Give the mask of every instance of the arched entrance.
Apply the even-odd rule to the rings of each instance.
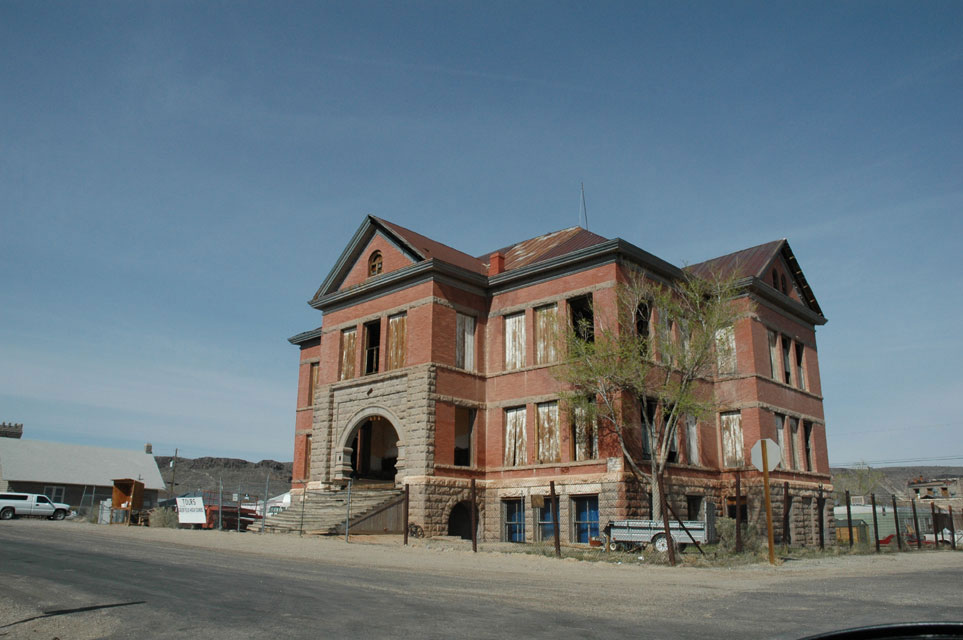
[[[399,437],[391,422],[380,416],[374,415],[361,422],[349,440],[351,452],[351,478],[389,481],[393,481],[397,470]]]
[[[448,521],[448,536],[459,536],[460,538],[469,540],[472,538],[471,519],[471,504],[467,501],[463,501],[456,504],[451,510]],[[476,527],[478,522],[476,507]]]

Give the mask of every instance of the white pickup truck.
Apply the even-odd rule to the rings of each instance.
[[[68,504],[52,502],[47,496],[39,494],[5,492],[0,494],[0,520],[9,520],[17,516],[28,516],[43,517],[55,520],[62,520],[71,512]]]

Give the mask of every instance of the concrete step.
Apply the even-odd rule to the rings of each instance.
[[[285,511],[268,517],[266,522],[259,521],[248,528],[253,531],[260,531],[263,525],[266,531],[279,533],[301,531],[314,533],[331,531],[343,524],[347,507],[347,490],[323,492],[309,492],[303,505],[299,502],[295,502]],[[381,483],[369,483],[361,488],[353,486],[351,494],[351,521],[355,522],[374,510],[402,495],[393,485]]]

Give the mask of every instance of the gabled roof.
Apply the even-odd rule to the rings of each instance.
[[[604,242],[608,239],[579,227],[572,227],[562,230],[548,233],[513,244],[498,250],[505,258],[504,270],[508,271],[530,265]],[[487,270],[491,254],[497,252],[492,252],[477,259],[483,260]]]
[[[739,279],[754,278],[766,283],[766,275],[773,262],[781,255],[785,261],[800,290],[802,299],[814,311],[822,317],[821,309],[786,239],[781,239],[741,250],[689,266],[687,270],[697,275],[705,277],[713,273],[733,276]]]
[[[33,482],[51,484],[68,484],[98,486],[111,486],[114,479],[123,478],[137,479],[145,483],[145,489],[164,489],[165,485],[153,456],[142,451],[133,451],[60,443],[18,439],[0,438],[0,478],[7,481]]]
[[[435,259],[481,274],[487,274],[487,267],[482,261],[455,249],[400,226],[373,216],[369,216],[393,232],[424,260]]]

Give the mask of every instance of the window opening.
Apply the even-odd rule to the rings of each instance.
[[[650,331],[650,323],[651,311],[649,305],[643,301],[637,308],[635,314],[635,322],[637,335],[643,340],[643,354],[648,355],[649,351]]]
[[[575,542],[585,544],[589,543],[592,538],[598,537],[599,533],[598,512],[598,496],[582,496],[573,498],[574,514]]]
[[[785,437],[784,433],[785,429],[785,417],[780,414],[773,414],[773,424],[775,431],[777,444],[780,448],[781,454],[781,464],[783,469],[790,469],[789,459],[789,452],[785,444]]]
[[[534,309],[535,322],[536,364],[547,364],[555,362],[557,358],[557,305],[553,304]]]
[[[785,276],[784,274],[780,276],[781,290],[784,294],[788,294],[788,292],[787,281]]]
[[[742,467],[744,464],[744,443],[741,422],[741,413],[737,411],[735,412],[728,412],[720,414],[720,418],[722,427],[723,443],[724,466],[729,467]]]
[[[303,479],[310,479],[312,446],[312,434],[306,434],[305,438],[303,468]]]
[[[454,465],[459,466],[472,466],[472,447],[474,426],[476,417],[476,410],[463,407],[455,407]]]
[[[791,341],[786,335],[781,336],[783,355],[783,372],[784,376],[783,383],[792,384],[791,375],[792,362],[791,355]]]
[[[44,486],[43,494],[53,502],[64,502],[65,486]]]
[[[747,497],[741,494],[739,502],[740,515],[743,526],[747,526],[748,518]],[[732,519],[735,519],[736,515],[736,500],[735,496],[728,496],[726,501],[727,507],[727,516]]]
[[[352,379],[355,375],[356,328],[342,330],[341,337],[340,380]]]
[[[699,495],[686,495],[687,509],[687,519],[691,521],[702,519],[703,496]]]
[[[474,370],[475,366],[475,325],[476,321],[474,317],[459,313],[456,313],[456,366],[463,369],[470,370]]]
[[[573,298],[567,301],[570,310],[572,327],[580,339],[589,342],[594,342],[594,316],[592,306],[592,294]]]
[[[780,369],[779,364],[779,346],[777,333],[771,330],[767,330],[768,335],[769,351],[771,371],[771,378],[775,380],[778,379]]]
[[[790,442],[789,446],[792,454],[792,469],[801,469],[801,464],[800,460],[798,439],[799,435],[798,430],[798,418],[789,418],[789,438]]]
[[[797,383],[799,387],[804,390],[807,390],[806,381],[804,371],[804,346],[797,341],[795,345],[796,351],[796,369]]]
[[[809,422],[803,422],[804,447],[806,466],[806,470],[813,471],[813,466],[811,442],[812,430],[813,425]]]
[[[505,409],[504,417],[505,423],[505,433],[504,466],[517,466],[524,465],[527,461],[526,420],[526,407]]]
[[[537,458],[539,463],[556,462],[561,461],[559,439],[558,416],[558,404],[556,401],[536,404],[537,412],[536,420],[537,442]]]
[[[375,251],[370,257],[368,263],[368,275],[373,276],[382,273],[383,267],[383,259],[380,251]]]
[[[312,406],[316,403],[314,399],[319,380],[318,381],[319,371],[319,363],[315,362],[309,364],[308,390],[307,406]]]
[[[379,369],[380,343],[380,334],[381,324],[380,319],[364,324],[365,344],[365,357],[364,374],[367,375],[377,373]]]
[[[652,458],[652,452],[653,444],[651,440],[652,435],[652,431],[656,426],[657,408],[659,403],[654,399],[641,399],[641,413],[642,411],[641,421],[642,459],[646,460]]]
[[[523,500],[519,499],[503,500],[504,520],[504,538],[506,542],[525,543],[525,525]]]
[[[525,316],[524,312],[516,314],[505,316],[505,366],[506,370],[518,369],[525,366],[525,326],[524,324]]]
[[[734,331],[733,326],[728,326],[716,331],[715,340],[718,373],[721,375],[731,374],[735,373],[736,367],[736,353]]]
[[[772,269],[772,287],[778,290],[779,288],[778,274],[776,269]]]
[[[406,314],[402,313],[389,317],[388,323],[388,338],[387,347],[388,351],[386,365],[387,370],[402,368],[406,365],[406,339],[407,335],[406,326]]]

